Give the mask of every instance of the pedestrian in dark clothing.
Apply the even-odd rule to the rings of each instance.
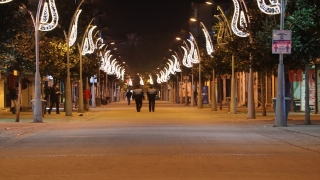
[[[142,105],[142,101],[144,98],[144,93],[142,89],[138,86],[137,85],[135,90],[133,90],[133,94],[132,99],[135,100],[136,104],[136,108],[137,112],[140,112]]]
[[[194,104],[197,105],[197,98],[198,94],[196,90],[194,92]]]
[[[12,113],[12,114],[16,114],[17,107],[18,93],[17,88],[15,87],[11,89],[10,92],[11,105],[11,109],[10,109]]]
[[[151,109],[153,113],[155,109],[155,101],[157,93],[157,90],[152,87],[154,86],[150,86],[150,88],[147,92],[147,96],[149,101],[149,112],[151,112]]]
[[[129,89],[126,94],[126,98],[127,98],[128,105],[130,105],[130,101],[132,96],[132,93]]]
[[[52,89],[51,88],[50,95],[50,103],[51,101],[50,109],[48,111],[49,114],[51,114],[51,111],[54,104],[55,104],[56,108],[56,114],[60,114],[59,111],[60,95],[61,95],[60,90],[57,84],[56,83]]]

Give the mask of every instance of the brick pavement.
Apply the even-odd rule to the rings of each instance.
[[[14,123],[14,116],[8,112],[0,112],[0,179],[27,179],[91,179],[197,179],[308,179],[320,180],[320,122],[317,115],[312,114],[311,118],[314,125],[308,126],[303,125],[303,113],[289,113],[288,127],[272,127],[274,123],[274,114],[269,110],[267,116],[261,116],[257,110],[257,119],[247,119],[245,108],[238,108],[238,114],[227,114],[225,105],[222,110],[214,112],[206,108],[202,109],[160,101],[156,101],[156,112],[148,112],[145,100],[141,113],[136,112],[133,103],[129,106],[123,101],[92,109],[82,115],[74,111],[72,117],[65,117],[64,113],[47,115],[43,119],[44,123],[32,123],[32,112],[22,112],[20,123]]]

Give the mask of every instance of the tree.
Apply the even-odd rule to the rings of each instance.
[[[297,0],[295,1],[290,1],[288,4],[288,15],[286,19],[286,28],[292,30],[292,53],[291,58],[296,61],[301,61],[302,59],[305,66],[305,77],[306,81],[305,86],[305,119],[304,124],[309,125],[311,124],[310,116],[309,101],[309,83],[307,83],[309,79],[309,66],[315,62],[316,58],[320,58],[319,50],[320,42],[319,29],[318,29],[320,25],[319,21],[320,15],[320,5],[319,1],[315,0]]]

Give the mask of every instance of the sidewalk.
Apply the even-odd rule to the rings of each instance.
[[[72,116],[65,116],[64,111],[59,114],[46,114],[42,123],[31,123],[33,118],[32,112],[21,112],[21,122],[15,124],[14,117],[10,112],[0,112],[0,179],[11,180],[32,180],[36,179],[55,180],[61,179],[74,180],[90,180],[101,179],[124,180],[222,180],[237,179],[242,180],[298,179],[319,180],[320,164],[320,127],[317,115],[311,115],[313,125],[303,126],[303,113],[295,113],[289,114],[288,127],[273,127],[274,121],[273,112],[268,112],[268,116],[262,116],[257,112],[257,119],[246,119],[247,115],[245,109],[240,109],[238,114],[227,114],[226,108],[214,112],[209,108],[198,109],[194,107],[160,101],[156,101],[155,112],[149,112],[146,100],[140,112],[136,112],[135,104],[128,105],[124,100],[95,108],[91,108],[89,112],[81,113],[73,112]]]

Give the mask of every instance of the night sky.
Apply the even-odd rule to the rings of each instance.
[[[126,38],[127,33],[135,32],[138,36],[143,35],[150,33],[166,32],[171,31],[178,31],[181,29],[187,29],[189,21],[191,9],[191,0],[106,0],[96,0],[94,7],[102,11],[106,12],[106,14],[102,19],[104,26],[108,26],[108,34],[115,37],[120,38]]]

